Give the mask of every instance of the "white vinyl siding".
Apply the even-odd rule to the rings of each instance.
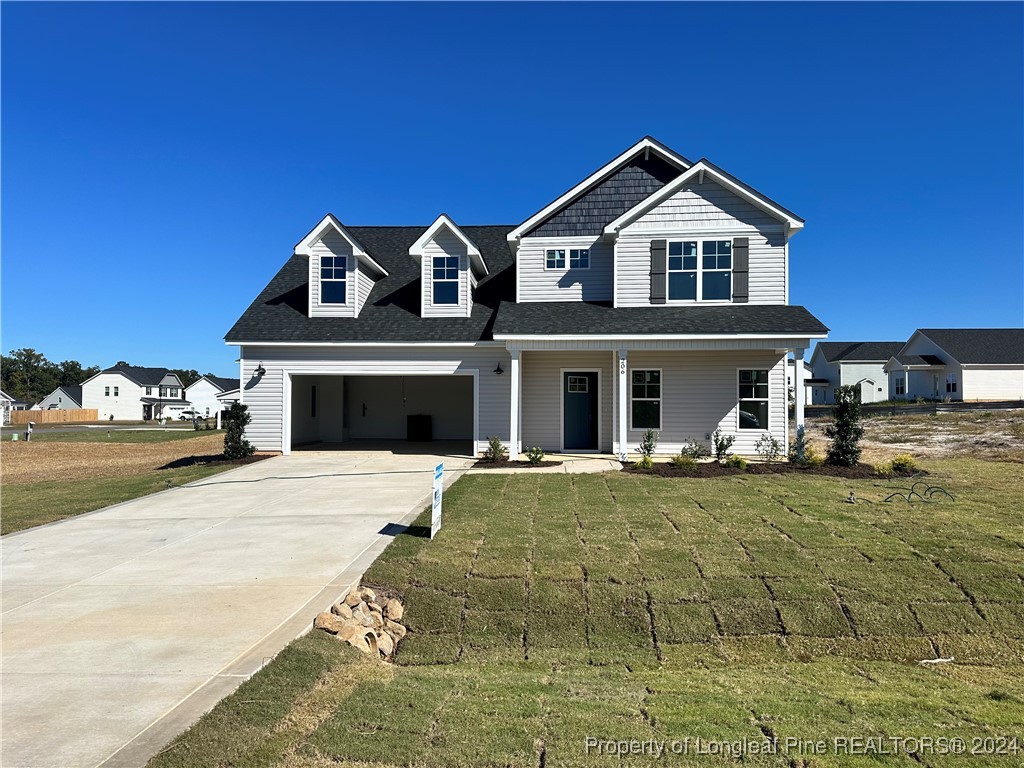
[[[421,295],[422,317],[464,317],[469,315],[470,307],[469,258],[467,248],[463,241],[447,228],[443,228],[433,239],[424,246],[421,262],[422,291]],[[445,304],[435,305],[433,301],[433,260],[435,256],[440,257],[450,256],[458,258],[457,288],[459,301],[455,304]]]
[[[615,369],[612,352],[523,352],[521,358],[521,414],[522,424],[521,439],[524,448],[537,445],[548,451],[559,451],[561,444],[561,404],[563,381],[562,372],[599,370],[600,410],[601,421],[599,430],[600,450],[610,452],[612,440],[612,375]]]
[[[143,410],[140,398],[143,397],[144,388],[134,383],[121,374],[113,373],[101,373],[84,383],[82,395],[83,400],[82,408],[98,410],[98,420],[107,421],[112,416],[115,421],[142,420]],[[109,388],[110,395],[104,395]],[[113,394],[116,388],[117,395]]]
[[[356,307],[355,311],[357,316],[361,311],[367,300],[374,284],[374,279],[363,264],[358,262],[356,272]]]
[[[592,237],[528,237],[522,239],[517,255],[519,281],[518,302],[607,301],[612,299],[612,249],[609,242]],[[547,269],[546,251],[555,249],[565,251],[565,268]],[[571,267],[571,250],[589,249],[589,267]]]
[[[283,408],[286,372],[296,375],[428,375],[478,372],[479,392],[478,437],[481,444],[492,434],[507,442],[510,430],[510,356],[505,349],[498,347],[387,347],[377,348],[267,347],[242,347],[243,400],[252,416],[252,422],[246,430],[247,438],[258,448],[264,450],[285,450],[282,444],[285,415]],[[267,372],[259,381],[253,380],[253,371],[261,361]],[[492,373],[499,362],[505,372],[502,376]]]
[[[205,378],[201,378],[185,389],[185,399],[191,403],[191,408],[203,416],[214,416],[222,408],[222,404],[217,400],[217,396],[222,391]]]
[[[310,317],[353,317],[356,313],[355,287],[356,283],[355,272],[356,260],[349,242],[337,232],[330,231],[312,248],[312,254],[309,258]],[[347,275],[346,284],[346,304],[322,304],[320,299],[321,291],[320,271],[321,259],[326,256],[342,256],[346,258]]]
[[[708,181],[702,184],[690,183],[652,210],[621,230],[616,246],[617,306],[645,306],[650,304],[650,244],[653,239],[683,240],[689,239],[712,240],[747,237],[749,241],[749,304],[785,304],[787,300],[787,273],[786,242],[783,223],[713,182]]]

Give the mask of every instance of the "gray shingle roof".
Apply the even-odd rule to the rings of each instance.
[[[918,329],[961,364],[1024,364],[1024,328],[969,328],[967,329]]]
[[[79,405],[82,405],[82,389],[81,385],[67,385],[67,386],[58,387],[65,392],[73,401]]]
[[[308,317],[308,261],[306,257],[293,255],[229,331],[225,339],[230,342],[287,341],[438,342],[473,342],[490,338],[493,322],[500,300],[514,296],[514,272],[512,256],[505,236],[514,226],[459,226],[478,247],[491,273],[478,284],[471,317],[435,318],[425,320],[420,317],[420,262],[408,254],[409,248],[425,230],[426,226],[378,227],[346,227],[347,230],[390,275],[376,282],[358,318]]]
[[[213,383],[223,391],[228,391],[240,388],[240,379],[238,378],[219,377],[219,376],[208,375],[203,378],[205,378]]]
[[[117,372],[121,373],[131,380],[140,385],[145,386],[158,386],[163,378],[172,371],[166,368],[153,368],[134,366],[113,366],[102,371],[104,373],[113,373]]]
[[[563,302],[523,303],[502,302],[494,327],[494,334],[501,335],[623,334],[629,335],[706,334],[743,334],[816,335],[825,333],[829,330],[802,306],[741,304],[717,306],[612,307],[607,303]]]
[[[925,366],[941,366],[945,365],[945,361],[940,357],[933,355],[921,355],[903,354],[897,356],[897,361],[904,365]]]
[[[897,355],[906,342],[899,341],[887,341],[885,342],[819,342],[817,346],[821,351],[827,362],[852,361],[877,361],[884,362]]]

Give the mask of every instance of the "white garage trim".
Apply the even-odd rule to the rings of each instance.
[[[412,367],[408,368],[390,369],[384,373],[377,369],[356,367],[342,371],[321,372],[283,368],[282,405],[283,422],[281,452],[286,455],[292,453],[292,376],[321,376],[344,377],[353,376],[368,377],[372,376],[389,378],[402,377],[451,376],[473,376],[473,430],[472,439],[474,453],[481,450],[479,435],[479,369],[467,369],[452,371],[425,371]]]

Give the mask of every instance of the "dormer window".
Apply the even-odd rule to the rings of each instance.
[[[432,290],[433,304],[438,305],[457,305],[459,301],[459,256],[433,256],[432,266],[433,270],[432,280],[433,284]]]
[[[328,256],[324,255],[320,260],[320,301],[324,304],[345,304],[347,300],[347,256]]]

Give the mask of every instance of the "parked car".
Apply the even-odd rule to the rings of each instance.
[[[205,417],[198,412],[194,410],[183,410],[179,415],[179,419],[184,421],[188,420],[192,420],[197,418],[201,419]]]

